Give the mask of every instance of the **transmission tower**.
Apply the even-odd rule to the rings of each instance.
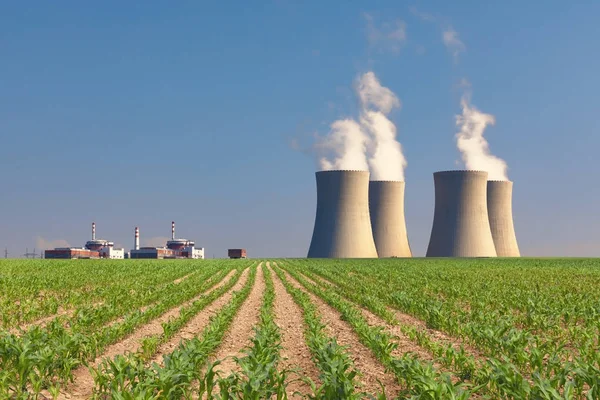
[[[5,255],[5,259],[9,258],[8,257],[8,252],[7,248],[5,248],[4,255]]]
[[[31,254],[28,250],[28,248],[26,248],[26,252],[23,256],[26,258],[33,258],[35,259],[37,255],[35,247],[32,253]]]

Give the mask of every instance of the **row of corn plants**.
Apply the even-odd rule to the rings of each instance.
[[[378,360],[389,370],[394,373],[400,383],[404,384],[405,390],[403,396],[413,396],[423,399],[441,400],[446,399],[467,399],[471,396],[470,386],[459,381],[455,384],[452,379],[457,377],[445,372],[441,372],[431,363],[420,360],[416,355],[406,354],[401,357],[397,357],[392,354],[397,347],[393,336],[385,331],[384,326],[369,325],[366,319],[358,308],[333,291],[324,288],[310,282],[299,273],[297,269],[286,264],[286,269],[290,275],[300,283],[305,289],[319,297],[339,312],[344,320],[350,324],[362,343],[371,350]]]
[[[147,260],[143,261],[87,260],[0,260],[0,328],[8,329],[34,322],[39,319],[57,314],[60,310],[74,310],[109,301],[122,294],[141,298],[158,287],[200,269],[197,263],[180,263],[166,262],[162,264]]]
[[[453,370],[461,381],[471,381],[476,385],[478,394],[482,394],[503,397],[512,397],[515,393],[515,385],[529,394],[535,393],[535,389],[528,385],[528,378],[519,372],[514,365],[509,362],[492,358],[482,360],[467,352],[462,345],[456,347],[451,343],[444,343],[439,341],[426,331],[415,326],[399,322],[392,312],[378,299],[371,296],[368,297],[354,291],[343,289],[327,281],[323,281],[321,277],[304,269],[301,273],[320,285],[325,290],[331,291],[358,305],[367,309],[391,324],[399,326],[402,332],[411,340],[423,348],[431,352],[439,363]],[[510,371],[510,379],[501,371]],[[547,383],[539,382],[541,387],[548,387]]]
[[[488,386],[484,389],[504,398],[525,398],[562,399],[598,396],[600,363],[597,350],[597,337],[593,340],[579,338],[568,343],[558,339],[552,344],[550,336],[536,333],[534,328],[524,323],[517,327],[513,312],[505,318],[496,311],[507,306],[496,306],[467,303],[465,291],[478,291],[473,288],[463,287],[464,281],[473,281],[475,276],[489,278],[494,270],[486,270],[485,264],[478,266],[483,272],[471,271],[465,278],[465,269],[455,265],[446,268],[437,264],[430,270],[425,268],[427,262],[422,259],[419,270],[409,268],[414,261],[397,260],[380,262],[375,265],[371,260],[363,263],[334,261],[300,262],[294,263],[304,271],[313,272],[331,282],[348,296],[382,317],[386,315],[377,311],[385,307],[392,307],[424,320],[430,328],[441,330],[466,342],[479,349],[488,358],[484,364],[478,363],[463,350],[441,345],[420,330],[406,328],[407,335],[427,347],[444,362],[464,372],[463,376],[477,383]],[[528,281],[535,279],[530,276],[537,273],[539,281],[527,292],[521,290],[523,303],[542,292],[540,284],[546,273],[551,277],[564,271],[545,270],[535,266],[528,273]],[[481,282],[482,289],[496,293],[494,279]],[[588,281],[596,272],[583,268],[578,273],[588,275]],[[444,282],[453,285],[443,293],[438,288]],[[524,260],[523,270],[527,270],[528,260]],[[497,303],[502,303],[504,298],[496,298]],[[597,328],[587,328],[589,334]],[[497,274],[503,279],[504,270]],[[559,315],[563,312],[557,309],[555,314]],[[563,290],[557,290],[559,298]],[[499,260],[495,260],[492,265],[496,266]],[[573,347],[574,343],[579,343],[579,347]],[[513,295],[511,302],[517,301]],[[577,328],[580,334],[583,328]],[[456,287],[461,287],[459,294]]]
[[[221,342],[235,315],[249,294],[256,277],[256,266],[252,266],[250,271],[248,279],[240,291],[234,292],[230,301],[211,317],[210,321],[199,336],[189,340],[182,341],[178,347],[171,353],[164,356],[162,365],[154,363],[147,367],[143,354],[138,353],[119,355],[112,359],[105,359],[94,372],[95,390],[94,398],[137,399],[172,399],[191,398],[192,394],[198,393],[198,387],[203,380],[203,367],[207,362],[208,358],[215,350]]]
[[[179,285],[171,285],[164,291],[160,301],[142,311],[138,310],[126,314],[118,322],[94,329],[85,330],[86,319],[78,318],[70,322],[74,324],[68,328],[56,320],[43,328],[34,326],[20,336],[6,332],[0,334],[0,395],[37,397],[42,389],[47,389],[52,391],[72,380],[72,371],[92,360],[110,344],[121,339],[139,326],[157,317],[163,313],[213,286],[228,273],[228,269],[219,268],[218,263],[205,267],[205,271],[187,279]]]
[[[359,390],[357,377],[358,373],[349,355],[347,348],[338,344],[335,338],[327,335],[325,331],[326,326],[323,322],[316,306],[305,292],[293,286],[287,278],[283,270],[277,265],[273,265],[274,270],[284,286],[295,302],[302,309],[305,326],[305,338],[314,362],[320,372],[319,377],[320,385],[311,382],[313,394],[311,398],[328,400],[339,399],[362,399],[367,395]]]
[[[162,324],[163,330],[162,334],[149,336],[143,339],[140,348],[140,355],[142,359],[147,360],[151,358],[156,352],[159,346],[169,340],[195,316],[227,292],[232,289],[234,285],[238,282],[244,269],[238,269],[234,275],[223,285],[205,294],[190,304],[181,308],[178,316],[170,319],[166,322]]]
[[[263,263],[262,267],[266,288],[259,316],[259,323],[254,328],[254,335],[251,340],[251,345],[244,351],[245,355],[241,358],[233,357],[240,370],[232,372],[229,376],[223,377],[214,372],[214,367],[220,364],[220,360],[215,361],[208,369],[200,386],[200,398],[212,399],[287,399],[287,381],[291,371],[279,368],[281,357],[281,333],[275,322],[274,307],[275,291],[271,273],[267,265]]]

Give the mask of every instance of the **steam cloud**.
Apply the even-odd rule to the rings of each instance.
[[[456,123],[460,130],[456,135],[458,148],[462,154],[462,158],[467,169],[488,171],[488,180],[508,180],[507,173],[507,165],[505,161],[491,154],[489,148],[489,144],[483,136],[487,126],[495,124],[495,117],[490,114],[485,114],[470,104],[470,99],[468,95],[464,95],[461,100],[462,114],[456,116]]]
[[[330,126],[330,133],[319,141],[316,146],[321,152],[334,154],[333,160],[329,160],[327,156],[320,158],[320,168],[323,170],[367,170],[368,166],[365,153],[368,139],[364,134],[359,124],[354,119],[344,119],[333,122]]]
[[[333,123],[329,134],[317,141],[316,149],[322,153],[329,153],[319,159],[319,166],[322,170],[345,169],[370,170],[372,180],[404,180],[404,169],[407,163],[402,151],[401,145],[396,139],[397,131],[395,126],[387,117],[391,110],[401,106],[400,100],[390,89],[382,86],[373,72],[367,72],[357,79],[355,90],[360,102],[360,112],[359,123],[352,119],[337,120]]]
[[[382,86],[373,72],[367,72],[358,81],[357,90],[362,106],[360,121],[363,128],[368,134],[370,138],[369,145],[369,156],[368,161],[370,168],[372,180],[397,180],[404,181],[404,169],[407,163],[402,151],[401,145],[396,139],[397,131],[395,126],[386,116],[394,108],[401,106],[401,102],[390,89]]]

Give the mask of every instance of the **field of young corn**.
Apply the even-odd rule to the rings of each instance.
[[[0,260],[0,399],[254,399],[277,398],[346,399],[600,399],[600,259],[475,259],[303,260]]]

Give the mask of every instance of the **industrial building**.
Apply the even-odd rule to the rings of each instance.
[[[95,259],[100,258],[99,252],[90,250],[83,248],[57,248],[50,250],[45,250],[44,254],[44,258],[49,259]]]
[[[114,242],[96,238],[96,225],[93,221],[92,226],[92,239],[86,242],[85,247],[81,248],[71,247],[73,248],[56,248],[52,250],[46,250],[44,256],[45,258],[54,259],[71,259],[80,258],[84,259],[97,258],[124,259],[125,255],[124,249],[118,249],[114,248]]]
[[[520,253],[514,228],[512,209],[512,196],[513,182],[509,181],[487,181],[487,204],[489,221],[492,235],[496,251],[498,257],[519,257]]]
[[[379,258],[400,257],[411,257],[412,255],[409,243],[406,226],[404,208],[405,181],[369,181],[369,210],[374,241]]]
[[[377,258],[377,252],[374,241],[369,212],[369,171],[337,170],[316,172],[317,196],[317,207],[313,233],[308,254],[308,258]]]
[[[195,248],[195,242],[187,239],[177,239],[175,236],[175,221],[172,222],[171,240],[168,240],[165,247],[139,247],[139,229],[137,226],[135,229],[134,248],[129,253],[129,258],[136,259],[153,259],[176,258],[199,259],[204,259],[204,248]]]
[[[443,171],[434,173],[435,197],[435,204],[434,217],[430,240],[426,255],[428,257],[493,257],[497,255],[488,217],[487,188],[487,181],[488,173],[483,171]]]

